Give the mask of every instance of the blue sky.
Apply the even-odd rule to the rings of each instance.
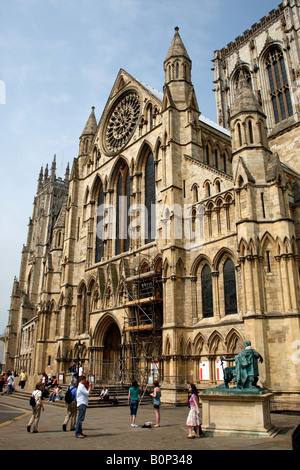
[[[77,156],[79,138],[93,105],[98,122],[120,67],[124,69],[134,77],[161,91],[164,83],[163,63],[174,34],[174,27],[178,26],[181,37],[193,63],[192,76],[200,110],[204,116],[216,121],[215,103],[212,66],[213,52],[225,46],[279,5],[280,1],[268,0],[108,0],[1,0],[0,31],[0,204],[1,221],[0,242],[0,335],[7,325],[11,291],[14,276],[18,277],[22,246],[26,244],[28,219],[32,214],[32,205],[41,166],[51,163],[55,153],[57,157],[57,175],[63,177],[68,162],[72,165],[73,158]]]

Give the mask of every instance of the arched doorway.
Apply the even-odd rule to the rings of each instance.
[[[120,331],[116,323],[112,323],[108,328],[104,337],[103,362],[103,379],[108,381],[112,381],[116,382],[119,378],[120,367],[121,351],[121,338]]]
[[[95,382],[100,384],[113,383],[118,382],[120,374],[121,352],[121,332],[116,320],[110,314],[106,314],[99,322],[95,330],[92,351],[92,369],[95,376]]]

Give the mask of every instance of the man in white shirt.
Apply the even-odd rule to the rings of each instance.
[[[88,405],[88,399],[90,391],[92,386],[91,382],[89,383],[88,390],[85,385],[86,378],[83,374],[79,379],[79,383],[77,391],[77,404],[78,414],[75,432],[75,437],[80,438],[84,438],[85,436],[82,432],[82,424],[85,418],[86,409]]]
[[[13,375],[12,374],[8,376],[7,383],[7,394],[12,394],[14,389],[15,389],[14,380]]]
[[[103,386],[103,388],[101,392],[99,397],[99,401],[101,400],[105,401],[109,401],[109,390],[105,387],[107,386]]]

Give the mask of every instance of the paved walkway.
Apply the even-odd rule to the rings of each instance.
[[[65,409],[46,402],[44,402],[45,409],[40,418],[39,433],[34,434],[26,432],[26,427],[31,413],[29,404],[21,400],[4,395],[0,399],[0,450],[120,450],[177,451],[188,451],[211,450],[292,450],[291,437],[293,431],[300,421],[300,417],[294,415],[272,414],[272,423],[281,430],[274,438],[259,438],[253,439],[245,438],[211,437],[205,436],[198,439],[187,439],[187,430],[185,423],[188,412],[188,407],[175,407],[168,405],[162,405],[161,414],[161,427],[148,429],[140,427],[131,429],[130,423],[129,410],[128,406],[95,408],[87,409],[83,430],[86,435],[86,439],[76,439],[73,432],[62,430],[62,425],[65,415]],[[147,421],[155,422],[153,409],[151,405],[143,405],[138,408],[137,424],[142,425]]]

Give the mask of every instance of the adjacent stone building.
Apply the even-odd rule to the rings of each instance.
[[[177,29],[164,62],[165,80],[162,94],[120,70],[98,123],[93,108],[79,141],[79,154],[63,180],[56,177],[54,160],[50,171],[41,171],[26,245],[23,249],[19,280],[14,281],[6,340],[6,367],[25,368],[33,381],[44,372],[67,374],[71,365],[80,361],[96,383],[129,383],[135,377],[143,386],[159,375],[165,401],[178,401],[188,382],[194,381],[200,390],[222,381],[221,355],[238,353],[247,338],[265,359],[260,369],[260,383],[274,391],[273,409],[299,409],[300,362],[297,355],[299,336],[299,226],[300,216],[299,171],[299,107],[295,92],[299,63],[299,4],[294,1],[285,1],[258,25],[226,48],[215,53],[216,95],[219,125],[201,116],[191,78],[192,63]],[[275,75],[279,64],[284,84],[273,92],[268,87],[269,70],[261,61],[274,53],[277,59],[270,66]],[[283,93],[286,107],[277,114],[273,98],[281,105]]]

